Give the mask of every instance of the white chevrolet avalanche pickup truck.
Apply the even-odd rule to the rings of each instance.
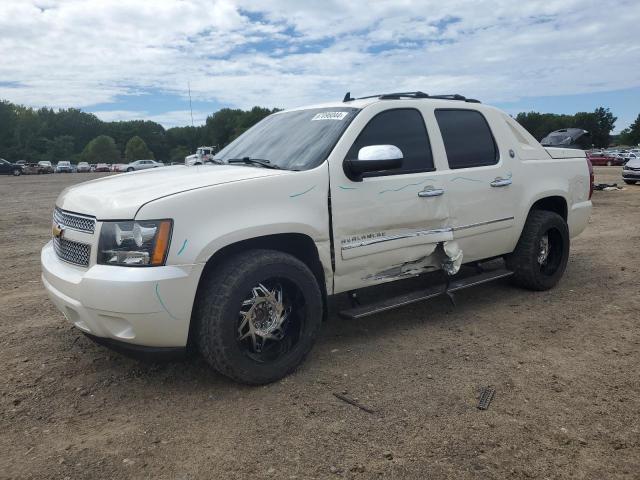
[[[173,352],[194,345],[214,369],[238,381],[253,384],[272,382],[290,373],[299,365],[316,340],[331,295],[348,292],[353,304],[341,315],[358,318],[509,275],[515,284],[534,290],[550,289],[560,280],[567,263],[570,239],[584,230],[591,212],[591,179],[584,151],[542,147],[528,132],[502,111],[458,95],[437,97],[415,92],[352,99],[348,94],[343,101],[279,112],[267,117],[215,155],[216,164],[190,167],[178,166],[107,177],[66,188],[57,199],[53,215],[53,239],[41,250],[42,280],[53,302],[71,323],[99,343],[140,352]],[[434,272],[442,284],[365,304],[357,303],[358,289]]]

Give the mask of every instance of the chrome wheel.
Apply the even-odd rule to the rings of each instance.
[[[247,298],[242,302],[239,313],[236,339],[245,354],[257,361],[264,362],[270,362],[276,360],[282,355],[291,349],[298,341],[302,319],[293,315],[295,303],[301,299],[299,293],[293,284],[287,284],[286,280],[273,279],[259,283],[253,287]]]
[[[559,230],[555,228],[551,228],[544,233],[540,238],[538,245],[537,262],[539,266],[541,273],[548,276],[553,276],[563,263],[564,240]]]
[[[538,263],[541,265],[545,265],[547,261],[549,254],[550,245],[549,244],[549,238],[548,234],[544,234],[540,240],[539,246],[538,259]]]

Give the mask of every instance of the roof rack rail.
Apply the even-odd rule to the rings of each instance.
[[[436,99],[447,100],[464,101],[470,103],[481,103],[479,100],[465,97],[465,96],[457,94],[437,95],[432,95],[419,91],[415,91],[413,92],[402,92],[372,95],[358,98],[351,97],[350,92],[345,95],[343,102],[347,102],[357,100],[375,98],[382,100],[386,100],[406,98],[417,99]]]

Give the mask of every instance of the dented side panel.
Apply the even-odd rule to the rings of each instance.
[[[447,172],[437,171],[366,178],[360,182],[354,182],[348,179],[344,173],[342,163],[350,147],[369,120],[381,111],[389,108],[382,102],[364,109],[354,120],[334,150],[329,160],[331,191],[333,234],[335,253],[334,293],[399,279],[442,268],[441,244],[454,240],[450,222],[451,199],[446,195],[434,197],[421,197],[417,194],[423,190],[440,189],[445,185]],[[421,111],[425,102],[406,105]],[[432,125],[426,126],[430,138],[437,134]]]

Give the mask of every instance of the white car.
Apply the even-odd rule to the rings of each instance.
[[[82,173],[86,173],[90,172],[90,166],[88,162],[79,162],[77,168],[77,172]]]
[[[73,173],[73,169],[71,164],[70,161],[59,161],[55,169],[56,174],[57,173]]]
[[[628,161],[623,167],[622,173],[623,181],[627,184],[631,185],[640,182],[640,154],[631,154],[631,157]]]
[[[126,165],[125,171],[128,172],[153,168],[162,167],[164,166],[164,163],[153,160],[137,160]]]
[[[193,343],[214,369],[241,382],[260,384],[277,380],[295,369],[312,347],[327,311],[327,297],[347,292],[355,304],[340,313],[347,318],[359,318],[499,278],[511,277],[516,284],[535,291],[555,287],[567,265],[570,239],[583,231],[591,214],[591,179],[584,150],[543,147],[523,128],[503,111],[457,96],[431,97],[419,92],[384,95],[283,111],[265,118],[218,153],[216,159],[225,164],[198,168],[163,168],[132,175],[114,176],[66,188],[55,203],[53,238],[41,251],[42,280],[52,300],[72,324],[98,342],[139,351],[176,352]],[[438,271],[448,279],[443,284],[360,305],[355,302],[359,289]],[[504,263],[491,267],[501,257]]]

